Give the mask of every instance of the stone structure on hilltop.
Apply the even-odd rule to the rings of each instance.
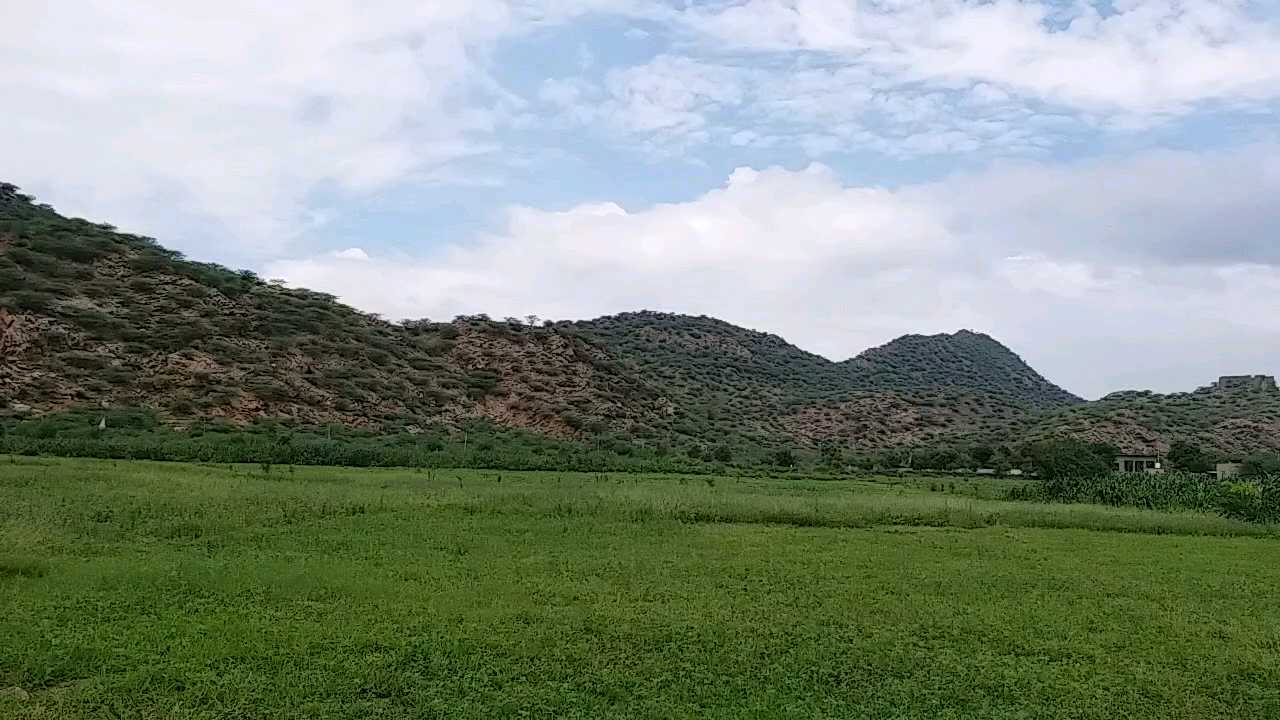
[[[1242,375],[1240,376],[1224,376],[1212,387],[1216,390],[1223,391],[1280,392],[1275,376],[1263,375]]]

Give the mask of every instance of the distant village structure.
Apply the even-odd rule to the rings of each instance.
[[[1242,464],[1238,463],[1217,463],[1213,476],[1219,480],[1225,480],[1239,476],[1242,470]]]
[[[1165,470],[1164,464],[1158,455],[1121,455],[1116,457],[1116,468],[1118,472],[1131,473],[1162,474]]]

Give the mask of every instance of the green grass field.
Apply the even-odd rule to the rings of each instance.
[[[1271,529],[1208,516],[994,501],[991,484],[930,493],[926,482],[815,481],[553,473],[226,467],[0,457],[0,718],[1280,718],[1280,543]]]

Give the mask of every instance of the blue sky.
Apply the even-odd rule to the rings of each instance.
[[[466,3],[323,0],[307,3],[168,3],[158,7],[54,0],[5,11],[20,32],[0,37],[0,92],[17,111],[0,115],[0,174],[63,210],[151,235],[189,254],[338,294],[356,306],[395,318],[481,313],[573,318],[644,308],[708,314],[764,330],[836,359],[904,333],[971,328],[995,334],[1064,387],[1089,396],[1131,387],[1186,391],[1226,373],[1280,371],[1276,190],[1280,190],[1280,5],[1246,0],[737,0],[650,2],[631,0],[476,0]]]

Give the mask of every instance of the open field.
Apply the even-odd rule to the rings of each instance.
[[[930,493],[928,483],[776,480],[631,475],[237,467],[0,457],[0,718],[416,718],[420,717],[737,718],[1280,718],[1280,542],[1272,529],[1207,515],[997,501],[989,484]]]

